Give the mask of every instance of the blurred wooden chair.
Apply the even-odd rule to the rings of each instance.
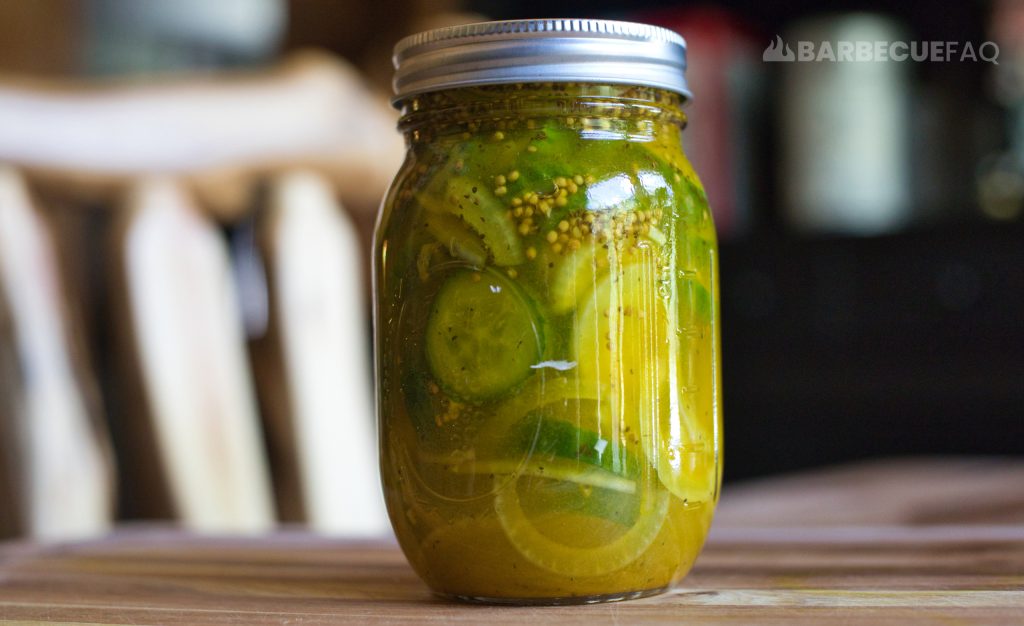
[[[10,164],[8,177],[26,177],[42,198],[71,199],[47,205],[50,212],[99,207],[98,227],[85,234],[77,225],[60,230],[58,252],[82,248],[95,257],[50,262],[75,271],[77,262],[100,265],[105,314],[92,316],[104,328],[96,350],[116,352],[113,358],[94,359],[110,371],[101,371],[119,467],[122,514],[146,517],[172,516],[197,531],[259,532],[279,520],[306,522],[322,532],[352,536],[379,535],[387,530],[376,474],[363,242],[353,223],[367,224],[404,152],[387,102],[367,92],[352,69],[329,57],[307,53],[261,75],[203,78],[150,86],[76,87],[0,82],[0,162]],[[28,385],[6,371],[25,359],[0,341],[0,418],[8,426]],[[27,465],[15,446],[0,446],[0,509],[13,504],[24,490],[14,479]],[[8,246],[0,251],[0,265],[24,284],[33,285],[32,260]],[[0,328],[17,342],[24,332],[10,297],[0,304]],[[253,228],[250,249],[229,248],[223,229]],[[14,231],[0,218],[0,246]],[[251,307],[264,310],[263,323],[252,324]],[[0,511],[0,533],[7,522]]]
[[[42,540],[81,537],[105,531],[111,525],[113,510],[113,470],[107,436],[96,400],[94,383],[76,347],[75,333],[63,292],[51,232],[33,204],[23,178],[11,168],[0,167],[0,384],[0,528],[0,533],[23,534]]]
[[[184,189],[169,179],[144,179],[135,185],[124,216],[125,224],[113,247],[122,257],[120,272],[124,277],[127,317],[142,385],[160,459],[176,511],[187,525],[207,531],[258,531],[270,529],[273,519],[270,478],[262,443],[252,381],[246,365],[245,342],[227,247],[215,226],[200,212]]]
[[[295,170],[274,177],[270,186],[269,200],[258,220],[258,243],[265,261],[269,310],[265,351],[255,353],[263,363],[281,364],[281,376],[265,376],[263,388],[283,399],[285,403],[265,402],[265,419],[273,441],[292,442],[283,452],[280,467],[296,479],[294,486],[281,485],[279,496],[283,518],[296,521],[305,514],[317,529],[351,536],[379,534],[385,516],[375,472],[365,480],[352,480],[360,468],[377,468],[376,440],[372,420],[352,419],[356,416],[373,414],[372,377],[369,368],[353,367],[351,354],[370,353],[365,313],[370,308],[364,293],[362,248],[354,227],[336,201],[327,182],[313,172]]]

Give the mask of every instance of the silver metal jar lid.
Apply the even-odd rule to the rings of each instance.
[[[691,97],[685,80],[686,42],[680,35],[668,29],[631,22],[583,19],[534,19],[488,22],[434,29],[404,38],[396,44],[393,57],[395,104],[409,96],[450,88],[477,85],[538,82],[581,82],[627,84],[660,88]]]

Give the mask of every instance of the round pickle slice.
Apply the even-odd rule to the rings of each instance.
[[[542,350],[542,339],[538,321],[532,305],[512,282],[495,272],[466,270],[454,274],[440,289],[434,301],[426,331],[426,352],[431,371],[444,388],[460,398],[477,401],[493,398],[511,389],[529,376],[532,365],[539,361]]]
[[[528,451],[527,460],[516,463],[501,462],[477,465],[476,470],[506,476],[494,502],[496,516],[511,545],[528,561],[557,574],[581,577],[598,576],[622,569],[643,554],[658,534],[667,515],[669,493],[656,482],[655,474],[642,470],[642,459],[608,440],[610,433],[600,433],[601,415],[609,408],[595,398],[594,391],[572,376],[536,377],[526,388],[544,388],[539,401],[530,394],[528,401],[514,403],[504,421],[506,434],[499,439],[501,448]],[[509,416],[522,415],[513,422]]]
[[[631,251],[631,258],[623,259],[619,268],[598,281],[594,289],[580,302],[574,335],[575,353],[580,365],[580,376],[585,382],[595,385],[601,395],[612,399],[612,410],[609,415],[615,423],[607,425],[611,432],[628,429],[632,436],[646,439],[656,434],[654,418],[657,414],[659,390],[668,378],[671,353],[670,319],[666,305],[658,291],[659,279],[654,250],[644,248]]]
[[[698,387],[711,388],[707,367],[691,371],[694,365],[682,357],[691,349],[681,345],[681,336],[709,322],[712,303],[706,288],[692,278],[679,279],[676,296],[681,310],[674,312],[658,288],[659,280],[654,251],[647,249],[634,250],[632,259],[601,279],[581,304],[575,334],[576,357],[580,362],[580,378],[597,387],[599,395],[609,399],[611,410],[605,413],[602,431],[621,434],[627,442],[642,447],[644,456],[656,467],[662,483],[673,495],[686,502],[708,501],[714,492],[716,483],[714,458],[709,449],[712,440],[697,421],[697,410],[686,390],[672,391],[690,378]]]
[[[599,576],[619,570],[639,558],[650,546],[660,531],[667,515],[669,500],[668,492],[656,484],[647,484],[640,488],[637,495],[639,502],[632,526],[625,526],[605,517],[572,513],[529,514],[525,509],[517,483],[511,483],[495,496],[495,509],[498,519],[510,542],[524,558],[538,566],[561,575],[576,577]],[[590,498],[602,498],[596,492]]]

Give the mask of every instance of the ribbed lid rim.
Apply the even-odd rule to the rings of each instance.
[[[685,81],[686,43],[682,35],[665,28],[641,23],[595,19],[526,19],[476,23],[439,28],[404,37],[395,45],[393,57],[395,101],[420,93],[461,86],[518,82],[601,82],[643,85],[667,89],[691,97]]]
[[[661,41],[686,47],[685,39],[679,34],[666,28],[640,23],[610,20],[592,19],[530,19],[520,20],[495,21],[443,27],[406,36],[397,42],[394,48],[394,57],[397,61],[409,48],[438,42],[495,35],[538,34],[587,34],[613,36],[617,38],[645,41]]]

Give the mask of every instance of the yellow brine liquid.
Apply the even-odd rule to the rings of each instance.
[[[672,585],[690,569],[705,540],[718,495],[721,461],[717,246],[704,192],[681,150],[679,96],[655,89],[604,85],[530,84],[453,89],[418,97],[406,105],[403,124],[410,146],[409,158],[385,202],[375,249],[377,369],[385,497],[398,540],[416,571],[436,592],[461,598],[513,602],[583,602],[648,595]]]

